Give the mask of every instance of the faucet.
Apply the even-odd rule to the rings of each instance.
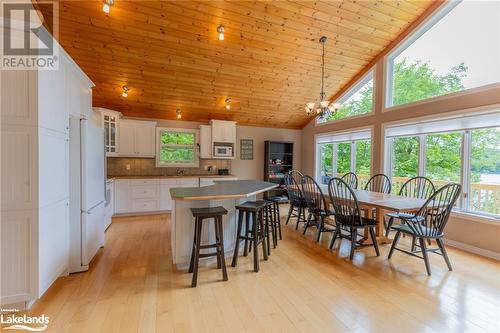
[[[184,174],[184,169],[181,168],[177,168],[176,171],[176,175],[179,176],[183,176]]]

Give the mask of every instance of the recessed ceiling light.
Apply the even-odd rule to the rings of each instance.
[[[128,97],[128,93],[130,90],[127,85],[125,85],[121,88],[123,89],[122,96],[123,97],[125,98]]]
[[[225,33],[224,27],[223,25],[219,25],[217,28],[218,35],[218,39],[222,41],[224,40],[224,31]]]
[[[181,109],[179,107],[176,111],[177,119],[181,119],[182,117],[181,113]]]
[[[110,6],[111,8],[114,4],[114,0],[103,0],[103,5],[102,10],[107,14],[109,14],[110,10]]]

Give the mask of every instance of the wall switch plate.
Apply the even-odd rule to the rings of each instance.
[[[126,170],[130,170],[130,164],[126,164]]]

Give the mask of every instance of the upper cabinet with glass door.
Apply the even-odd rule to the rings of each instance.
[[[120,112],[118,112],[102,108],[94,108],[94,111],[100,112],[101,116],[102,124],[104,130],[105,144],[106,152],[106,156],[117,156],[119,152],[118,142],[119,130],[118,122],[122,115]]]

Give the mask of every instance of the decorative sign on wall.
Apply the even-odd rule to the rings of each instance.
[[[240,142],[240,159],[243,160],[253,160],[253,139],[241,139]]]

